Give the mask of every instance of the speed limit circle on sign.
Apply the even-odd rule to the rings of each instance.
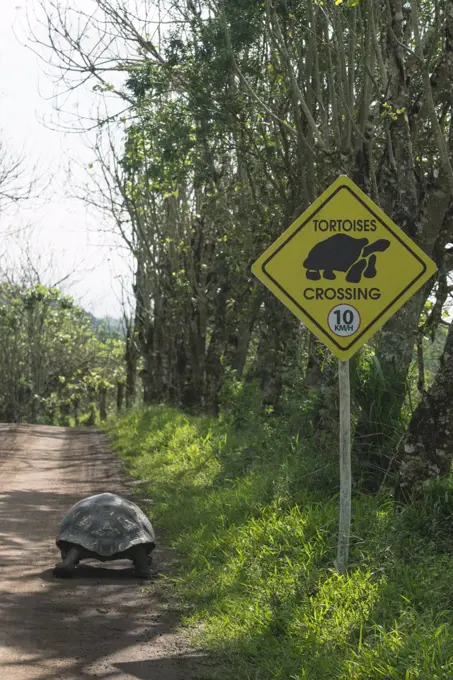
[[[340,304],[331,309],[328,316],[328,324],[331,331],[336,335],[342,337],[352,336],[359,330],[361,321],[360,315],[357,309],[351,305],[345,304]]]

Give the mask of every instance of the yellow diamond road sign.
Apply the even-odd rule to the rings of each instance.
[[[253,263],[252,271],[339,359],[347,360],[436,272],[436,264],[347,176],[341,176]]]

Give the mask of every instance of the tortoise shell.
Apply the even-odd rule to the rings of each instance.
[[[61,522],[56,540],[57,546],[61,549],[67,543],[79,545],[92,552],[105,557],[109,557],[127,550],[135,545],[142,544],[148,546],[151,553],[155,546],[155,534],[150,521],[139,507],[130,501],[111,493],[102,493],[81,500],[72,507]]]
[[[338,271],[347,271],[360,255],[363,249],[368,243],[368,238],[356,238],[343,234],[336,234],[323,241],[316,244],[311,250],[303,264],[303,266],[310,269],[319,270],[330,269]]]

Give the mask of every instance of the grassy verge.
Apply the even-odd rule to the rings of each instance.
[[[166,407],[155,407],[130,413],[108,424],[108,437],[133,476],[149,482],[149,493],[154,500],[152,515],[155,525],[181,558],[174,587],[189,609],[186,620],[196,633],[198,642],[223,658],[219,677],[247,680],[453,679],[453,486],[437,484],[427,488],[423,502],[397,513],[385,492],[377,496],[354,495],[353,541],[349,574],[339,577],[332,569],[336,548],[338,503],[336,450],[318,450],[263,418],[239,431],[225,422],[204,417],[191,417]]]

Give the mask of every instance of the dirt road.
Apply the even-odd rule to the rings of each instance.
[[[0,425],[0,679],[11,680],[86,680],[90,679],[197,680],[207,677],[202,660],[188,650],[183,635],[175,630],[176,622],[158,596],[145,591],[143,582],[133,579],[129,561],[102,566],[80,566],[76,580],[55,580],[50,572],[59,555],[55,545],[55,536],[59,521],[67,510],[82,497],[105,491],[112,491],[133,499],[132,489],[122,476],[120,464],[108,450],[104,436],[98,431],[26,425]],[[157,567],[161,558],[157,549],[155,560]]]

